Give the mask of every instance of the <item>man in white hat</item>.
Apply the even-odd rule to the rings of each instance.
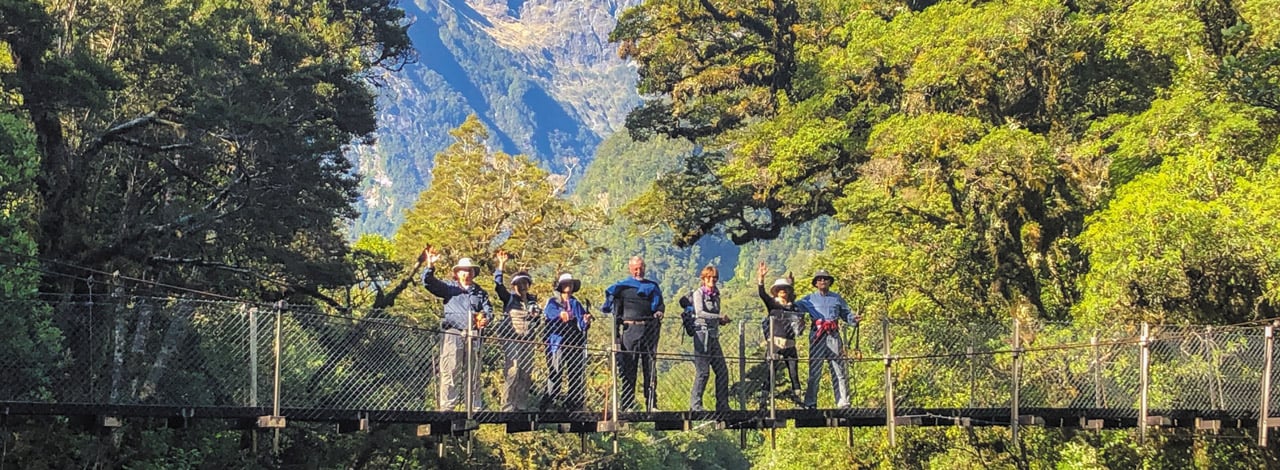
[[[474,281],[479,272],[479,266],[475,265],[470,258],[461,258],[452,269],[453,280],[446,281],[435,278],[434,265],[442,256],[429,246],[420,255],[419,260],[425,262],[426,269],[423,274],[423,284],[430,293],[442,299],[444,313],[440,326],[442,331],[439,364],[439,379],[438,410],[451,412],[462,399],[457,383],[466,378],[463,367],[471,367],[471,399],[468,407],[472,410],[482,409],[479,370],[480,341],[474,330],[482,329],[492,320],[493,312],[488,296]],[[472,338],[471,355],[467,358],[464,334],[468,329]]]
[[[585,411],[585,393],[586,339],[592,316],[573,294],[581,288],[581,282],[568,273],[561,273],[553,288],[559,294],[550,299],[543,310],[547,323],[546,335],[548,370],[547,390],[540,404],[540,409],[547,410],[564,394],[563,407],[570,411]]]
[[[818,290],[795,302],[809,314],[812,324],[810,332],[809,373],[804,405],[808,409],[816,409],[818,388],[824,363],[829,365],[832,374],[837,408],[849,408],[848,386],[843,356],[843,344],[839,329],[839,320],[854,323],[860,321],[861,317],[854,314],[842,296],[829,290],[834,281],[834,277],[824,270],[817,270],[810,284]]]

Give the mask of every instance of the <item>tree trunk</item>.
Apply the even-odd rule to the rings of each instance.
[[[131,348],[127,360],[133,364],[137,364],[134,371],[131,371],[129,394],[131,399],[137,396],[138,384],[142,369],[141,364],[146,363],[146,346],[151,329],[151,325],[154,314],[154,308],[150,301],[144,301],[137,304],[134,309],[138,316]]]
[[[154,395],[157,389],[159,381],[163,378],[174,355],[187,333],[194,307],[186,302],[179,304],[172,308],[172,317],[155,359],[150,368],[146,378],[139,390],[137,397],[139,401],[144,403]]]
[[[123,377],[125,362],[125,342],[123,339],[127,332],[127,325],[125,317],[120,311],[119,306],[113,306],[113,314],[115,317],[115,323],[113,333],[111,339],[113,345],[113,349],[111,365],[111,383],[108,402],[113,404],[118,403],[121,384]]]

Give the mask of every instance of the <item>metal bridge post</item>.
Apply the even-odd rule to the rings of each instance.
[[[969,397],[968,404],[969,408],[974,408],[976,403],[976,366],[975,355],[977,343],[977,339],[974,333],[976,330],[974,323],[969,323],[969,344],[966,348],[966,359],[968,363],[969,381]]]
[[[738,348],[739,356],[739,381],[744,380],[747,368],[745,358],[746,351],[745,336],[746,319],[744,318],[739,320],[738,336],[739,342]],[[745,411],[747,408],[747,398],[745,388],[740,387],[738,395],[739,403],[739,409]]]
[[[85,281],[88,292],[88,299],[87,303],[88,311],[88,320],[87,325],[88,335],[85,341],[87,346],[85,352],[96,350],[94,343],[94,327],[95,321],[94,308],[95,298],[93,292],[94,275],[90,275]],[[96,374],[88,373],[88,395],[86,398],[90,401],[97,400],[97,387]],[[92,354],[87,355],[89,364],[93,363]],[[90,365],[90,368],[94,367]]]
[[[248,313],[249,345],[249,372],[250,386],[249,405],[254,408],[258,407],[258,362],[258,341],[259,335],[256,315],[257,307],[249,307]]]
[[[618,436],[619,418],[619,395],[618,378],[620,374],[617,365],[617,358],[619,351],[617,324],[617,317],[608,319],[610,327],[609,362],[610,372],[610,401],[609,406],[611,411],[612,445],[613,454],[617,454],[619,450]]]
[[[1264,348],[1265,352],[1259,415],[1258,420],[1258,443],[1259,447],[1266,448],[1268,443],[1268,437],[1270,421],[1270,403],[1272,370],[1273,366],[1274,326],[1270,325],[1265,328],[1265,339]]]
[[[746,314],[740,316],[738,321],[739,325],[738,331],[739,347],[739,381],[745,383],[746,371],[746,363],[745,359],[746,347],[745,340]],[[740,387],[738,394],[739,404],[739,409],[743,411],[747,410],[747,393],[744,387]],[[745,427],[739,430],[739,434],[740,448],[745,449],[747,442],[747,432]]]
[[[886,424],[890,446],[896,446],[896,428],[895,405],[893,385],[891,346],[892,338],[890,332],[890,322],[886,315],[882,320],[882,333],[884,344],[883,358],[885,366],[885,392]]]
[[[1139,343],[1140,347],[1140,403],[1138,429],[1139,431],[1139,445],[1145,444],[1147,432],[1148,409],[1150,345],[1149,336],[1149,324],[1145,321],[1142,325],[1142,330]]]
[[[1095,408],[1103,408],[1105,401],[1103,397],[1101,364],[1100,359],[1099,338],[1096,332],[1091,337],[1090,342],[1092,350],[1093,359],[1092,363],[1094,387],[1094,404]]]
[[[464,375],[465,385],[465,401],[466,419],[469,421],[473,419],[473,413],[474,409],[473,404],[473,383],[474,378],[472,357],[473,355],[472,333],[474,325],[474,320],[472,315],[468,315],[466,328],[463,333],[463,337],[465,344],[465,371]]]
[[[776,449],[776,370],[775,323],[775,319],[766,312],[766,322],[768,329],[765,348],[768,371],[768,383],[766,393],[766,397],[768,401],[770,425],[769,432],[771,449]],[[792,389],[791,393],[794,395],[798,392]]]
[[[1021,356],[1022,351],[1020,333],[1020,322],[1018,318],[1013,319],[1012,344],[1012,357],[1013,361],[1012,370],[1012,381],[1010,415],[1010,426],[1013,445],[1017,446],[1019,442],[1020,410],[1020,382]]]
[[[282,348],[281,343],[282,317],[284,306],[284,300],[279,300],[275,312],[274,364],[273,385],[273,408],[272,417],[279,420],[280,414],[280,386],[281,352]],[[279,454],[280,440],[280,429],[278,426],[273,429],[274,433],[273,446],[273,454]]]

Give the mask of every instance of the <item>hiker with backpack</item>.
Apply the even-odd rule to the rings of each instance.
[[[690,295],[692,311],[693,325],[691,334],[693,338],[695,375],[690,404],[690,411],[706,411],[703,407],[703,395],[710,372],[715,372],[715,396],[717,412],[730,411],[729,400],[729,377],[724,355],[719,339],[719,327],[730,322],[729,318],[720,311],[720,293],[716,285],[718,281],[718,269],[712,266],[707,266],[700,272],[700,286],[692,291]]]

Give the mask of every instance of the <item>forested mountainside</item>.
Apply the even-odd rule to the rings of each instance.
[[[405,65],[401,71],[385,70],[376,73],[383,86],[379,89],[377,143],[355,147],[349,154],[363,177],[358,216],[352,234],[371,232],[389,235],[403,219],[404,212],[430,182],[433,156],[452,142],[448,131],[460,125],[467,115],[474,113],[490,132],[489,145],[510,154],[526,154],[557,175],[580,175],[604,137],[618,130],[628,110],[637,103],[634,69],[618,58],[615,45],[607,43],[617,15],[634,0],[586,1],[405,0],[399,3],[412,23],[408,31],[419,56],[417,62]]]

